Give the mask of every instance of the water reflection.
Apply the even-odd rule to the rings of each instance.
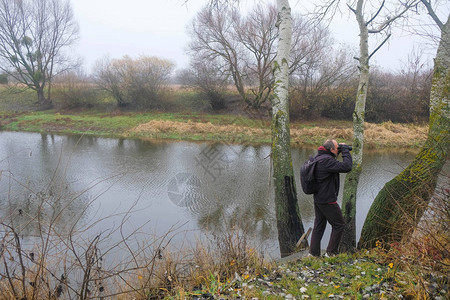
[[[9,136],[2,136],[0,168],[1,172],[0,193],[1,221],[12,225],[19,234],[35,236],[50,226],[57,228],[58,234],[66,234],[76,222],[89,214],[88,198],[85,193],[74,190],[74,186],[71,181],[71,176],[67,176],[63,156],[57,152],[55,135],[41,135],[41,139],[36,138],[37,143],[30,143],[26,139],[19,142]],[[29,164],[33,161],[40,162]]]
[[[183,227],[190,232],[215,233],[238,226],[257,242],[277,246],[273,196],[270,174],[270,146],[262,146],[150,141],[21,133],[0,132],[0,169],[3,173],[0,182],[0,202],[3,218],[10,214],[16,217],[20,208],[25,215],[35,216],[39,213],[50,220],[58,216],[58,226],[63,230],[75,223],[89,224],[107,216],[118,215],[118,218],[109,218],[88,229],[94,234],[121,222],[122,212],[133,211],[127,226],[134,228],[147,222],[157,235],[166,233],[174,224],[187,224]],[[366,151],[358,196],[357,213],[357,233],[359,237],[363,220],[378,190],[412,160],[414,153],[371,153]],[[312,226],[314,215],[312,197],[299,192],[299,206],[305,229]],[[297,176],[300,164],[315,150],[307,149],[293,149],[294,168]],[[39,206],[39,197],[45,198],[45,205]],[[32,229],[28,229],[27,233],[32,233]]]
[[[243,230],[256,240],[261,241],[276,237],[276,230],[272,207],[273,203],[270,190],[268,172],[270,162],[268,158],[270,149],[266,147],[234,146],[219,144],[202,145],[203,148],[215,148],[214,152],[225,154],[227,163],[222,165],[222,172],[213,173],[203,170],[200,162],[192,166],[192,170],[199,176],[202,186],[203,196],[199,198],[197,203],[191,207],[191,212],[201,228],[205,231],[215,233],[237,227]],[[200,154],[200,159],[208,160]]]

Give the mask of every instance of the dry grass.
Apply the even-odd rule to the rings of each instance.
[[[448,289],[450,269],[450,189],[448,188],[449,176],[444,170],[440,175],[442,183],[437,186],[429,203],[425,203],[421,198],[413,198],[409,201],[416,201],[415,207],[426,205],[427,209],[417,225],[415,219],[405,214],[402,218],[403,226],[402,231],[409,231],[414,227],[414,232],[410,235],[405,236],[401,242],[395,242],[387,245],[377,242],[377,247],[387,249],[388,251],[379,251],[378,255],[379,259],[392,262],[407,273],[409,278],[400,280],[406,291],[404,295],[408,299],[439,299],[434,297],[434,295],[442,294],[448,294]],[[445,296],[441,299],[448,299]]]
[[[166,120],[152,120],[152,121],[142,124],[132,129],[130,133],[135,133],[147,135],[153,135],[174,133],[183,136],[193,135],[197,134],[202,135],[213,135],[218,136],[225,140],[235,141],[236,137],[241,136],[247,136],[249,140],[256,140],[265,141],[270,140],[271,130],[269,126],[265,127],[254,127],[233,125],[216,125],[211,123],[185,122],[181,122]],[[366,123],[365,130],[365,144],[368,148],[391,147],[416,147],[421,145],[425,142],[427,134],[427,126],[423,126],[406,124],[395,124],[391,122],[386,122],[381,124]],[[351,143],[353,135],[353,130],[350,122],[345,126],[327,126],[326,123],[322,126],[306,127],[300,127],[295,124],[292,126],[291,133],[292,142],[299,144],[317,144],[322,142],[326,138],[333,137],[341,141]]]
[[[91,187],[79,193],[60,186],[55,183],[56,187],[48,191],[46,189],[34,191],[32,185],[22,184],[27,189],[27,198],[32,202],[26,206],[21,202],[11,202],[14,196],[9,197],[4,206],[4,214],[0,215],[0,300],[21,299],[33,299],[37,300],[52,299],[162,299],[178,293],[189,293],[193,290],[215,291],[235,276],[235,272],[241,273],[248,268],[255,270],[267,266],[261,254],[251,247],[242,231],[226,228],[208,241],[212,243],[199,243],[195,245],[187,239],[175,247],[172,242],[175,237],[183,234],[183,224],[176,224],[161,236],[154,236],[148,222],[131,228],[128,223],[139,199],[132,203],[128,209],[122,212],[118,211],[113,215],[98,219],[94,218],[89,222],[82,221],[83,215],[98,197],[82,197]],[[118,219],[117,223],[99,233],[94,228],[113,217]],[[67,214],[72,214],[73,209],[78,212],[72,221],[67,218]],[[9,172],[5,171],[2,176],[12,176]]]
[[[428,127],[426,126],[422,126],[406,124],[395,124],[391,122],[380,123],[382,124],[365,123],[365,144],[368,148],[389,147],[416,147],[424,143],[426,139]],[[312,128],[294,129],[290,131],[294,141],[299,142],[307,141],[320,136],[319,142],[323,140],[323,138],[332,137],[342,141],[351,142],[353,137],[353,129],[350,127],[342,127],[338,126],[334,127],[319,127],[317,126]]]
[[[191,122],[193,121],[181,122],[161,120],[153,120],[151,121],[140,125],[133,129],[134,132],[163,132],[165,133],[172,132],[180,134],[208,134],[210,133],[231,136],[235,134],[239,134],[254,135],[258,136],[270,134],[270,129],[262,128],[256,128],[240,126],[232,124],[233,125],[216,125],[209,122],[205,123]]]
[[[384,122],[386,123],[376,124],[367,123],[365,130],[365,135],[368,144],[379,145],[393,146],[406,147],[411,145],[415,146],[422,145],[425,141],[427,137],[428,127],[423,125],[422,126],[407,124],[395,124],[391,122]]]

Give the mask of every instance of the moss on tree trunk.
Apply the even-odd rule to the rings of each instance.
[[[391,243],[400,241],[404,236],[408,236],[415,227],[423,214],[434,191],[438,175],[446,161],[448,154],[448,123],[447,126],[447,142],[439,143],[432,136],[427,140],[426,144],[410,165],[401,173],[386,184],[376,197],[369,211],[363,227],[359,244],[359,248],[371,248],[375,247],[376,241],[380,241],[387,245]]]
[[[279,20],[278,24],[279,32],[279,39],[277,55],[274,65],[275,86],[274,87],[274,97],[272,100],[272,151],[273,173],[275,196],[275,205],[280,252],[282,257],[289,255],[295,250],[296,243],[304,232],[303,224],[300,217],[292,164],[290,138],[289,119],[289,99],[288,95],[289,85],[289,58],[292,30],[291,10],[287,0],[277,0]]]
[[[272,130],[273,134],[272,152],[274,185],[275,195],[275,204],[279,244],[280,248],[280,252],[282,257],[292,254],[295,250],[295,246],[298,240],[304,232],[304,228],[301,219],[299,211],[296,188],[294,178],[289,138],[289,128],[285,127],[287,114],[279,111],[273,118],[273,126]]]
[[[353,252],[356,248],[356,210],[357,192],[360,175],[362,171],[362,161],[364,145],[364,133],[365,107],[367,95],[367,91],[369,82],[369,57],[368,32],[367,23],[364,19],[363,14],[363,1],[358,1],[357,8],[354,12],[360,29],[360,47],[359,70],[360,69],[358,91],[356,96],[355,109],[353,115],[353,154],[352,152],[353,164],[352,171],[346,175],[343,194],[342,211],[344,219],[346,223],[342,238],[341,239],[339,248],[340,252]]]
[[[359,180],[360,175],[362,170],[361,165],[353,164],[353,168],[351,172],[347,174],[344,186],[344,190],[342,207],[342,211],[344,219],[346,224],[340,244],[339,248],[340,252],[353,252],[356,248],[356,202],[357,188]]]
[[[430,116],[428,137],[424,146],[409,166],[397,176],[386,184],[376,197],[369,211],[363,227],[358,247],[363,248],[373,248],[378,240],[388,245],[393,242],[397,242],[408,237],[415,228],[426,209],[436,186],[438,176],[443,166],[447,160],[450,146],[450,137],[449,132],[450,126],[449,109],[450,87],[450,55],[448,46],[450,42],[450,29],[448,19],[446,24],[442,27],[441,39],[436,56],[430,101]]]

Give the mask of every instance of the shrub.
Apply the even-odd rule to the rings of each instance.
[[[96,67],[95,79],[98,86],[111,94],[120,106],[132,105],[138,108],[158,108],[174,67],[173,63],[167,60],[156,57],[141,56],[137,59],[133,59],[125,55],[122,59],[104,59],[97,62]]]
[[[0,76],[0,84],[7,84],[8,82],[8,78],[7,74],[3,73],[1,73]]]
[[[198,92],[200,97],[198,99],[201,103],[204,98],[207,102],[211,110],[216,111],[226,108],[225,101],[225,95],[227,88],[227,78],[219,68],[212,63],[206,60],[206,61],[193,60],[191,63],[190,69],[185,69],[179,72],[177,76],[178,81],[185,87],[193,89]]]
[[[292,119],[314,119],[320,117],[324,117],[332,119],[345,119],[350,120],[354,109],[356,88],[350,87],[343,86],[345,87],[332,87],[320,92],[309,91],[294,89],[291,93],[291,100],[290,115]]]
[[[396,74],[380,71],[375,69],[371,74],[367,98],[366,111],[366,120],[370,122],[382,122],[386,121],[401,122],[423,122],[428,120],[429,110],[429,103],[431,87],[431,80],[432,70],[421,70],[414,72],[403,72]]]
[[[88,78],[79,75],[73,72],[70,72],[58,77],[53,86],[53,98],[56,105],[62,108],[92,107],[100,103],[99,95],[98,91]]]

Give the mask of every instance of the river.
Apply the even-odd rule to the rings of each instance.
[[[101,138],[85,136],[66,136],[32,133],[0,132],[0,207],[3,219],[10,218],[18,224],[22,235],[36,235],[37,220],[54,220],[54,226],[61,234],[75,229],[83,231],[85,235],[109,234],[113,237],[120,230],[121,236],[143,231],[162,237],[169,232],[174,235],[171,242],[175,244],[214,236],[224,229],[228,232],[237,229],[245,233],[255,245],[274,256],[278,256],[276,226],[270,174],[270,146],[238,145],[185,142],[151,141]],[[385,183],[396,175],[411,162],[415,154],[406,150],[402,151],[365,151],[363,166],[357,198],[357,239],[359,237],[363,221],[374,198]],[[292,148],[292,154],[297,183],[300,212],[305,229],[312,227],[314,215],[312,197],[301,193],[298,175],[300,165],[315,149]],[[329,225],[321,246],[326,247],[330,229]],[[345,175],[340,176],[343,184]]]

